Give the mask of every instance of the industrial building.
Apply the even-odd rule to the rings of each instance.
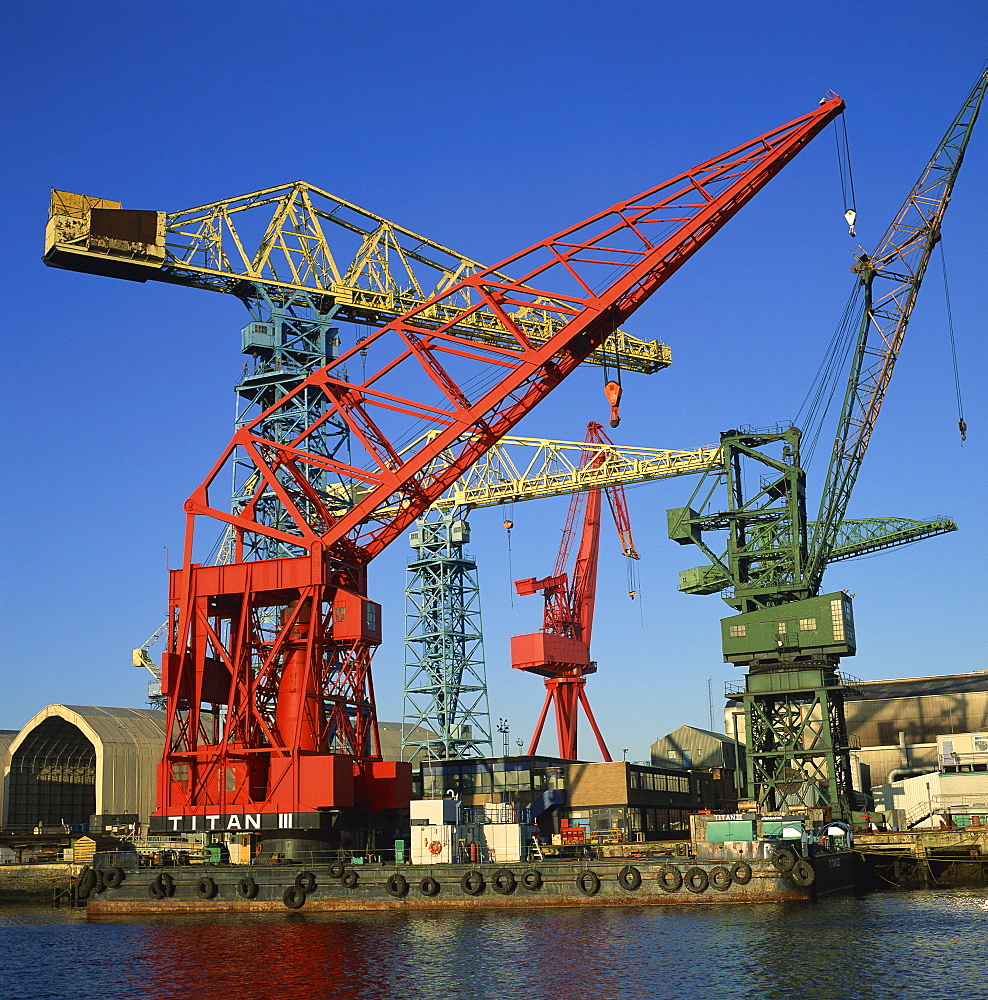
[[[5,830],[63,830],[67,827],[98,832],[121,829],[137,831],[146,827],[155,805],[157,767],[165,737],[165,713],[159,710],[87,706],[47,705],[19,730],[0,733],[0,765],[4,782],[0,825]],[[401,759],[402,724],[383,722],[379,725],[382,757],[389,762]]]
[[[726,735],[695,727],[684,725],[653,743],[649,749],[652,767],[681,767],[693,773],[707,772],[710,776],[714,811],[720,813],[735,812],[744,780],[745,766],[744,748],[734,733]]]
[[[873,788],[875,810],[889,814],[898,809],[905,828],[940,827],[981,827],[988,824],[988,726],[982,732],[942,734],[936,738],[937,755],[936,770],[903,778]]]
[[[49,705],[36,714],[11,740],[3,761],[3,829],[29,828],[34,829],[73,827],[88,829],[94,816],[103,818],[108,824],[132,826],[146,821],[155,805],[156,772],[164,739],[164,713],[157,710],[82,706]]]
[[[624,761],[587,763],[545,757],[523,756],[426,762],[419,765],[422,798],[457,797],[466,816],[510,810],[514,822],[534,823],[547,840],[565,828],[581,828],[583,843],[628,842],[673,839],[688,835],[690,813],[714,807],[713,776],[704,772],[688,772],[680,767],[656,767]]]
[[[855,681],[844,689],[844,710],[849,741],[852,745],[852,770],[857,790],[869,794],[872,788],[922,774],[937,772],[940,768],[939,739],[950,739],[951,734],[988,732],[988,670],[967,673],[873,681]],[[732,739],[736,730],[742,743],[745,739],[743,707],[739,699],[729,699],[725,713],[725,729]]]

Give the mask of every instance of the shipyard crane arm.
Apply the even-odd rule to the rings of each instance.
[[[517,351],[517,342],[505,333],[496,314],[484,309],[459,314],[457,307],[467,301],[444,295],[464,278],[486,270],[484,265],[302,180],[172,213],[123,209],[121,203],[53,189],[44,259],[49,266],[141,281],[154,280],[235,295],[249,304],[263,298],[283,309],[333,313],[337,319],[375,326],[431,300],[431,307],[418,313],[417,324],[444,327],[457,314],[457,332],[466,339]],[[617,328],[586,358],[587,362],[651,374],[671,364],[670,348],[655,341],[643,341]],[[519,309],[513,320],[534,343],[545,341],[560,324],[558,305],[542,311],[536,296],[526,310]]]
[[[347,551],[347,561],[368,562],[433,503],[499,439],[582,362],[673,273],[844,108],[839,97],[831,96],[812,112],[602,212],[492,267],[467,277],[375,331],[238,432],[209,475],[185,506],[190,519],[202,514],[235,526],[241,551],[243,533],[261,533],[311,552],[313,546]],[[323,394],[327,413],[287,443],[266,438],[259,429],[293,406],[301,393]],[[241,510],[231,514],[210,499],[211,487],[226,482],[224,470],[238,456],[258,473],[258,485]],[[469,341],[458,332],[464,320],[483,311],[495,316],[500,335],[514,344],[514,350]],[[534,341],[514,316],[527,316],[536,305],[560,325],[546,342]],[[355,501],[340,504],[338,494],[320,495],[303,473],[312,464],[334,477]],[[347,428],[350,448],[346,456],[322,454],[318,438],[334,420]],[[266,493],[277,497],[286,515],[284,526],[272,526],[253,517],[255,503]],[[401,455],[401,443],[438,426],[439,434],[409,454]],[[374,524],[374,512],[392,504],[400,511],[385,524]],[[345,372],[365,358],[368,375],[351,381]],[[186,566],[192,564],[191,529],[187,537]]]
[[[869,519],[844,519],[830,552],[829,563],[850,559],[956,531],[958,527],[954,521],[944,518],[927,521],[918,521],[900,518],[873,518]]]
[[[845,519],[830,552],[829,563],[848,560],[945,534],[958,530],[956,522],[944,518],[928,521],[918,521],[904,518],[886,517],[887,518]],[[685,593],[706,595],[728,590],[733,584],[727,554],[712,559],[713,564],[701,573],[695,570],[681,574],[680,590]],[[753,554],[761,554],[763,563],[768,564],[768,554],[786,553],[786,533],[776,521],[751,525],[749,551]],[[783,592],[791,577],[785,573],[785,559],[780,565],[776,564],[774,582]],[[704,527],[715,527],[714,522],[707,520]],[[815,527],[815,523],[810,521],[808,528],[811,533]],[[721,527],[728,527],[725,519]]]
[[[988,71],[983,72],[873,253],[861,253],[853,269],[858,275],[863,293],[862,316],[845,397],[814,531],[810,539],[806,574],[809,592],[816,594],[835,545],[847,505],[882,404],[931,253],[940,238],[941,225],[988,83]]]
[[[169,643],[162,664],[162,686],[168,700],[167,743],[159,771],[158,818],[239,809],[321,823],[326,810],[360,801],[399,803],[394,767],[381,761],[370,663],[381,638],[380,607],[367,597],[367,565],[578,366],[844,108],[834,95],[808,114],[611,207],[491,267],[465,276],[377,328],[244,424],[185,506],[187,522],[182,568],[171,573]],[[226,565],[203,565],[196,547],[196,523],[200,517],[234,527],[234,561]],[[465,323],[493,316],[496,341],[478,341],[463,335]],[[553,333],[544,341],[533,336],[527,321],[534,311],[548,317]],[[283,543],[290,555],[259,559],[258,537]],[[233,512],[225,509],[231,478],[238,501]],[[349,785],[342,771],[354,765]],[[395,512],[378,520],[382,507]]]
[[[805,473],[800,457],[801,431],[791,426],[760,429],[749,428],[724,432],[721,437],[720,466],[705,471],[687,506],[667,511],[669,536],[681,544],[695,544],[712,563],[680,572],[679,590],[692,594],[721,594],[729,605],[745,612],[812,598],[807,575],[808,541],[821,526],[807,519]],[[957,530],[954,522],[944,519],[924,522],[888,517],[842,522],[830,549],[828,562],[845,560]],[[727,550],[716,551],[704,538],[705,532],[727,532]],[[711,498],[725,486],[729,497],[726,507],[714,506]]]
[[[153,660],[150,655],[150,649],[167,630],[167,621],[154,631],[142,645],[133,650],[132,661],[133,666],[145,668],[151,675],[154,682],[159,683],[161,678],[160,668]]]
[[[461,507],[472,509],[573,493],[620,483],[629,486],[654,480],[698,474],[721,465],[720,447],[703,447],[687,450],[634,447],[604,441],[597,443],[527,438],[508,435],[495,445],[433,505],[436,509],[445,510]],[[589,450],[600,458],[583,465],[580,458]]]
[[[600,482],[594,487],[573,493],[569,506],[555,565],[552,575],[543,579],[531,578],[514,582],[520,596],[542,591],[546,600],[544,628],[550,632],[579,639],[589,645],[592,628],[596,586],[597,554],[599,549],[600,493],[606,493],[621,546],[622,554],[633,559],[639,558],[633,539],[622,482]],[[586,447],[581,458],[580,467],[604,466],[610,454],[605,449],[615,447],[598,422],[590,422],[587,427]],[[582,525],[578,549],[571,573],[567,569],[578,523]]]

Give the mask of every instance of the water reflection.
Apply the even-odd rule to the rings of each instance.
[[[775,905],[581,909],[328,915],[295,913],[248,916],[85,921],[76,914],[0,915],[0,999],[71,995],[75,998],[264,1000],[381,1000],[417,998],[432,1000],[538,1000],[551,995],[573,1000],[703,997],[778,998],[840,997],[855,1000],[983,1000],[987,997],[988,891],[890,893],[831,901],[817,906]]]

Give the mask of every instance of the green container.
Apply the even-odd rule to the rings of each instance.
[[[705,822],[705,838],[708,842],[753,841],[754,837],[753,824],[751,820],[737,821],[709,821]]]

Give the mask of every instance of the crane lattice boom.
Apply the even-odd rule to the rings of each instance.
[[[122,203],[53,190],[44,262],[52,266],[144,281],[155,280],[236,295],[249,304],[264,297],[276,308],[303,313],[313,307],[338,319],[375,326],[431,300],[430,308],[419,312],[419,324],[443,327],[465,301],[443,295],[465,278],[486,270],[482,264],[306,182],[299,181],[172,213],[122,209]],[[643,341],[617,328],[587,359],[587,363],[622,367],[630,371],[653,373],[671,364],[671,349],[660,343]],[[482,309],[458,316],[458,332],[464,338],[516,350],[495,314]],[[513,320],[533,342],[543,342],[560,326],[556,309],[542,310],[536,300],[527,310],[519,310]]]
[[[855,267],[864,290],[864,306],[858,341],[816,524],[810,543],[807,574],[812,594],[818,591],[882,403],[932,251],[940,238],[941,225],[988,83],[988,70],[979,78],[874,252],[861,255]]]
[[[290,813],[295,824],[322,823],[325,808],[361,803],[377,810],[400,795],[399,766],[381,764],[369,660],[381,638],[380,607],[367,598],[366,566],[541,400],[593,353],[640,305],[843,109],[836,95],[810,113],[571,227],[493,267],[468,275],[376,330],[241,428],[186,506],[188,523],[182,569],[171,574],[169,648],[163,664],[163,688],[168,698],[168,743],[160,771],[159,817],[207,809],[222,814],[231,808]],[[196,562],[195,522],[199,516],[234,526],[234,563],[207,567]],[[274,539],[299,553],[285,558],[245,560],[257,535]],[[235,512],[225,510],[229,469],[234,463],[252,485]],[[304,411],[322,414],[285,441],[274,432],[281,414],[293,421],[304,396]],[[467,320],[492,315],[499,342],[478,342],[462,334]],[[526,324],[533,310],[550,318],[554,332],[546,340],[534,337]]]

